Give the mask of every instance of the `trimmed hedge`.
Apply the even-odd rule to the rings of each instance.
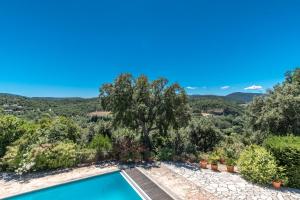
[[[288,185],[288,186],[296,188],[300,188],[300,137],[298,136],[274,136],[267,138],[264,142],[264,146],[273,154],[276,159],[278,163],[278,165],[282,166],[286,169],[286,173],[289,180]]]

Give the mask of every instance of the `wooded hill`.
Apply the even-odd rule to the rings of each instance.
[[[4,93],[0,93],[0,109],[7,114],[11,114],[31,119],[38,117],[47,113],[51,115],[74,116],[86,116],[88,113],[102,110],[99,102],[99,98],[80,98],[76,97],[72,98],[64,98],[42,97],[26,97],[18,95]],[[242,112],[243,108],[240,104],[245,104],[251,101],[256,96],[263,95],[259,93],[243,93],[239,92],[237,93],[233,93],[226,96],[206,95],[190,95],[190,105],[192,109],[193,113],[197,114],[204,113],[209,113],[218,115],[229,114],[238,114]]]

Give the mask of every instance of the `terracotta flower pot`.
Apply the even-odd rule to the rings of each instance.
[[[234,166],[231,166],[227,165],[227,172],[233,173],[234,171]]]
[[[207,161],[205,160],[201,160],[200,163],[200,167],[204,169],[208,168],[207,167]]]
[[[276,189],[280,189],[281,187],[282,181],[273,181],[272,183],[274,188]]]
[[[211,169],[214,171],[218,171],[218,164],[211,164]]]
[[[220,161],[221,164],[224,164],[225,163],[225,159],[223,158],[221,158]]]

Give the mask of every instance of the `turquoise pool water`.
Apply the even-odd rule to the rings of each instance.
[[[9,198],[9,200],[140,200],[142,199],[135,191],[127,182],[119,172],[116,172],[107,174],[68,183],[62,185],[51,187],[33,192],[27,193],[22,195]]]

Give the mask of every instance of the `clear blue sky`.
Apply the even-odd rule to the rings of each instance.
[[[0,92],[6,92],[32,96],[80,96],[84,97],[97,96],[99,86],[105,82],[110,82],[119,74],[123,72],[129,72],[135,75],[146,74],[152,79],[162,76],[166,77],[173,82],[178,82],[187,89],[187,93],[214,94],[225,94],[236,91],[256,91],[261,92],[279,82],[283,80],[285,71],[290,70],[300,65],[300,1],[296,0],[234,0],[180,0],[99,0],[95,1],[85,0],[1,0],[0,5]]]

